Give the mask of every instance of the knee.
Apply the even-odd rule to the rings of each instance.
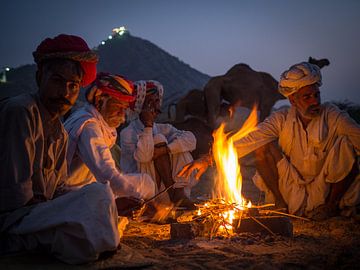
[[[97,201],[93,198],[96,198],[100,200],[105,202],[106,201],[111,204],[115,201],[114,195],[109,183],[103,183],[95,182],[86,186],[81,189],[88,198],[92,198],[92,201]]]
[[[146,197],[151,197],[155,195],[156,189],[155,183],[151,176],[147,174],[142,174],[143,182],[143,188],[145,192],[145,190],[148,191],[144,193],[146,193]]]
[[[269,144],[265,145],[255,150],[255,158],[257,162],[259,162],[267,160],[267,156],[269,155],[269,149],[268,145]]]

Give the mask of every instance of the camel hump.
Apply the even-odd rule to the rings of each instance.
[[[227,71],[225,75],[228,75],[237,74],[242,71],[254,71],[250,66],[244,63],[241,63],[234,65],[232,68]]]

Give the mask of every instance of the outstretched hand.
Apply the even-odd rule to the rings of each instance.
[[[201,176],[207,169],[208,167],[211,163],[211,156],[209,155],[204,155],[204,156],[184,166],[181,171],[177,174],[177,176],[187,178],[189,178],[192,173],[196,170],[197,170],[197,172],[195,176],[195,179],[198,180]]]

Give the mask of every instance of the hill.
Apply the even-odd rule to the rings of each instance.
[[[166,107],[183,96],[190,90],[194,88],[202,89],[210,78],[209,76],[198,71],[188,65],[147,40],[132,36],[128,31],[122,35],[114,35],[112,39],[106,40],[105,44],[99,45],[96,49],[100,57],[98,65],[98,71],[104,71],[114,73],[121,74],[132,80],[159,80],[164,86],[165,93],[163,106],[164,112]],[[27,92],[33,92],[37,90],[35,79],[36,66],[34,64],[22,66],[11,70],[7,73],[7,83],[0,83],[0,98],[7,96],[11,96]]]
[[[164,98],[164,104],[167,105],[176,101],[190,90],[194,88],[202,89],[210,77],[192,68],[191,67],[147,40],[132,36],[128,33],[121,36],[117,35],[112,39],[106,41],[105,45],[101,45],[97,48],[100,58],[98,65],[99,69],[113,73],[118,73],[124,75],[133,81],[145,79],[146,80],[156,80],[161,82],[164,86],[165,93]]]

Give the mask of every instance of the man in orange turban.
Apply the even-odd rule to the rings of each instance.
[[[37,66],[36,79],[39,91],[33,94],[25,94],[3,100],[0,104],[0,171],[0,254],[30,250],[45,250],[64,262],[71,263],[84,263],[97,259],[100,253],[111,250],[116,250],[120,239],[117,227],[117,213],[114,198],[109,185],[95,183],[77,191],[62,194],[62,187],[67,176],[66,152],[68,137],[60,119],[74,104],[79,94],[80,87],[88,84],[95,79],[97,56],[81,37],[63,34],[53,38],[46,38],[33,54]]]

